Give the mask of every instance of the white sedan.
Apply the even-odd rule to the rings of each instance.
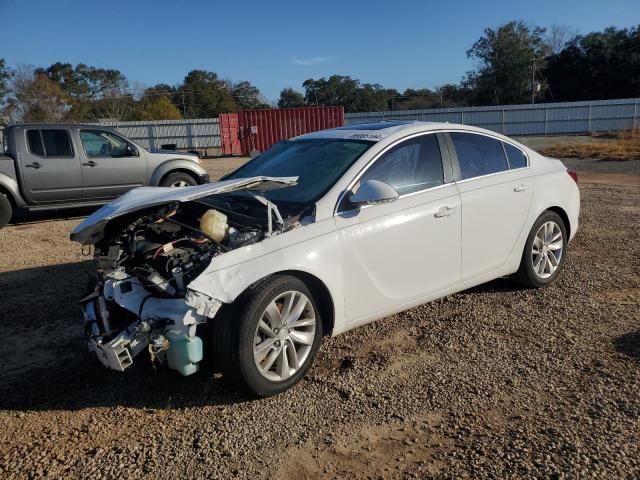
[[[71,238],[85,245],[94,245],[97,274],[95,290],[82,301],[89,346],[107,368],[126,370],[140,352],[149,352],[151,359],[189,376],[198,370],[206,348],[225,377],[260,397],[279,393],[297,383],[309,368],[324,336],[331,336],[424,303],[506,275],[530,287],[545,287],[557,278],[565,262],[568,243],[577,231],[580,200],[576,174],[556,159],[547,158],[502,135],[474,127],[452,124],[391,121],[353,125],[309,134],[279,143],[218,182],[180,189],[144,187],[128,193],[94,213],[73,231]]]

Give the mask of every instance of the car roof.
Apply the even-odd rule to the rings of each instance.
[[[434,131],[467,131],[492,136],[510,143],[516,143],[511,139],[493,131],[469,125],[458,124],[445,122],[411,121],[393,120],[382,120],[384,121],[351,124],[340,127],[305,134],[294,138],[293,140],[322,139],[336,139],[363,140],[383,143],[390,142],[411,134]]]
[[[72,127],[89,128],[111,130],[113,130],[113,127],[107,126],[101,124],[81,123],[17,123],[15,124],[10,124],[5,128],[42,128],[40,129],[49,128],[68,128]]]

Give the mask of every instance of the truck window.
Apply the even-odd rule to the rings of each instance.
[[[42,139],[39,130],[28,130],[27,133],[28,143],[29,147],[29,151],[34,154],[42,156],[45,156],[43,147],[42,143]]]
[[[28,130],[27,133],[28,146],[31,153],[44,157],[73,157],[73,151],[69,134],[66,130],[56,129],[43,129],[41,130]]]
[[[128,143],[120,138],[106,131],[92,130],[81,130],[80,135],[81,141],[87,157],[121,157],[126,156]]]

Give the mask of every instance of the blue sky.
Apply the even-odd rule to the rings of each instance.
[[[210,70],[233,81],[249,80],[260,88],[269,100],[275,100],[283,87],[301,88],[304,79],[340,74],[398,89],[432,87],[457,80],[474,65],[464,54],[486,27],[517,19],[538,25],[567,24],[583,34],[609,26],[628,27],[640,23],[640,1],[615,0],[459,1],[400,0],[379,2],[319,0],[315,1],[241,1],[89,0],[0,0],[0,54],[10,65],[29,64],[45,67],[57,61],[120,69],[133,84],[180,83],[188,71],[195,68]]]

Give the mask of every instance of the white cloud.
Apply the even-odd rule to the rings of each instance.
[[[309,66],[327,62],[331,61],[333,57],[316,56],[318,57],[305,57],[307,58],[293,57],[291,60],[292,63],[298,65]]]

